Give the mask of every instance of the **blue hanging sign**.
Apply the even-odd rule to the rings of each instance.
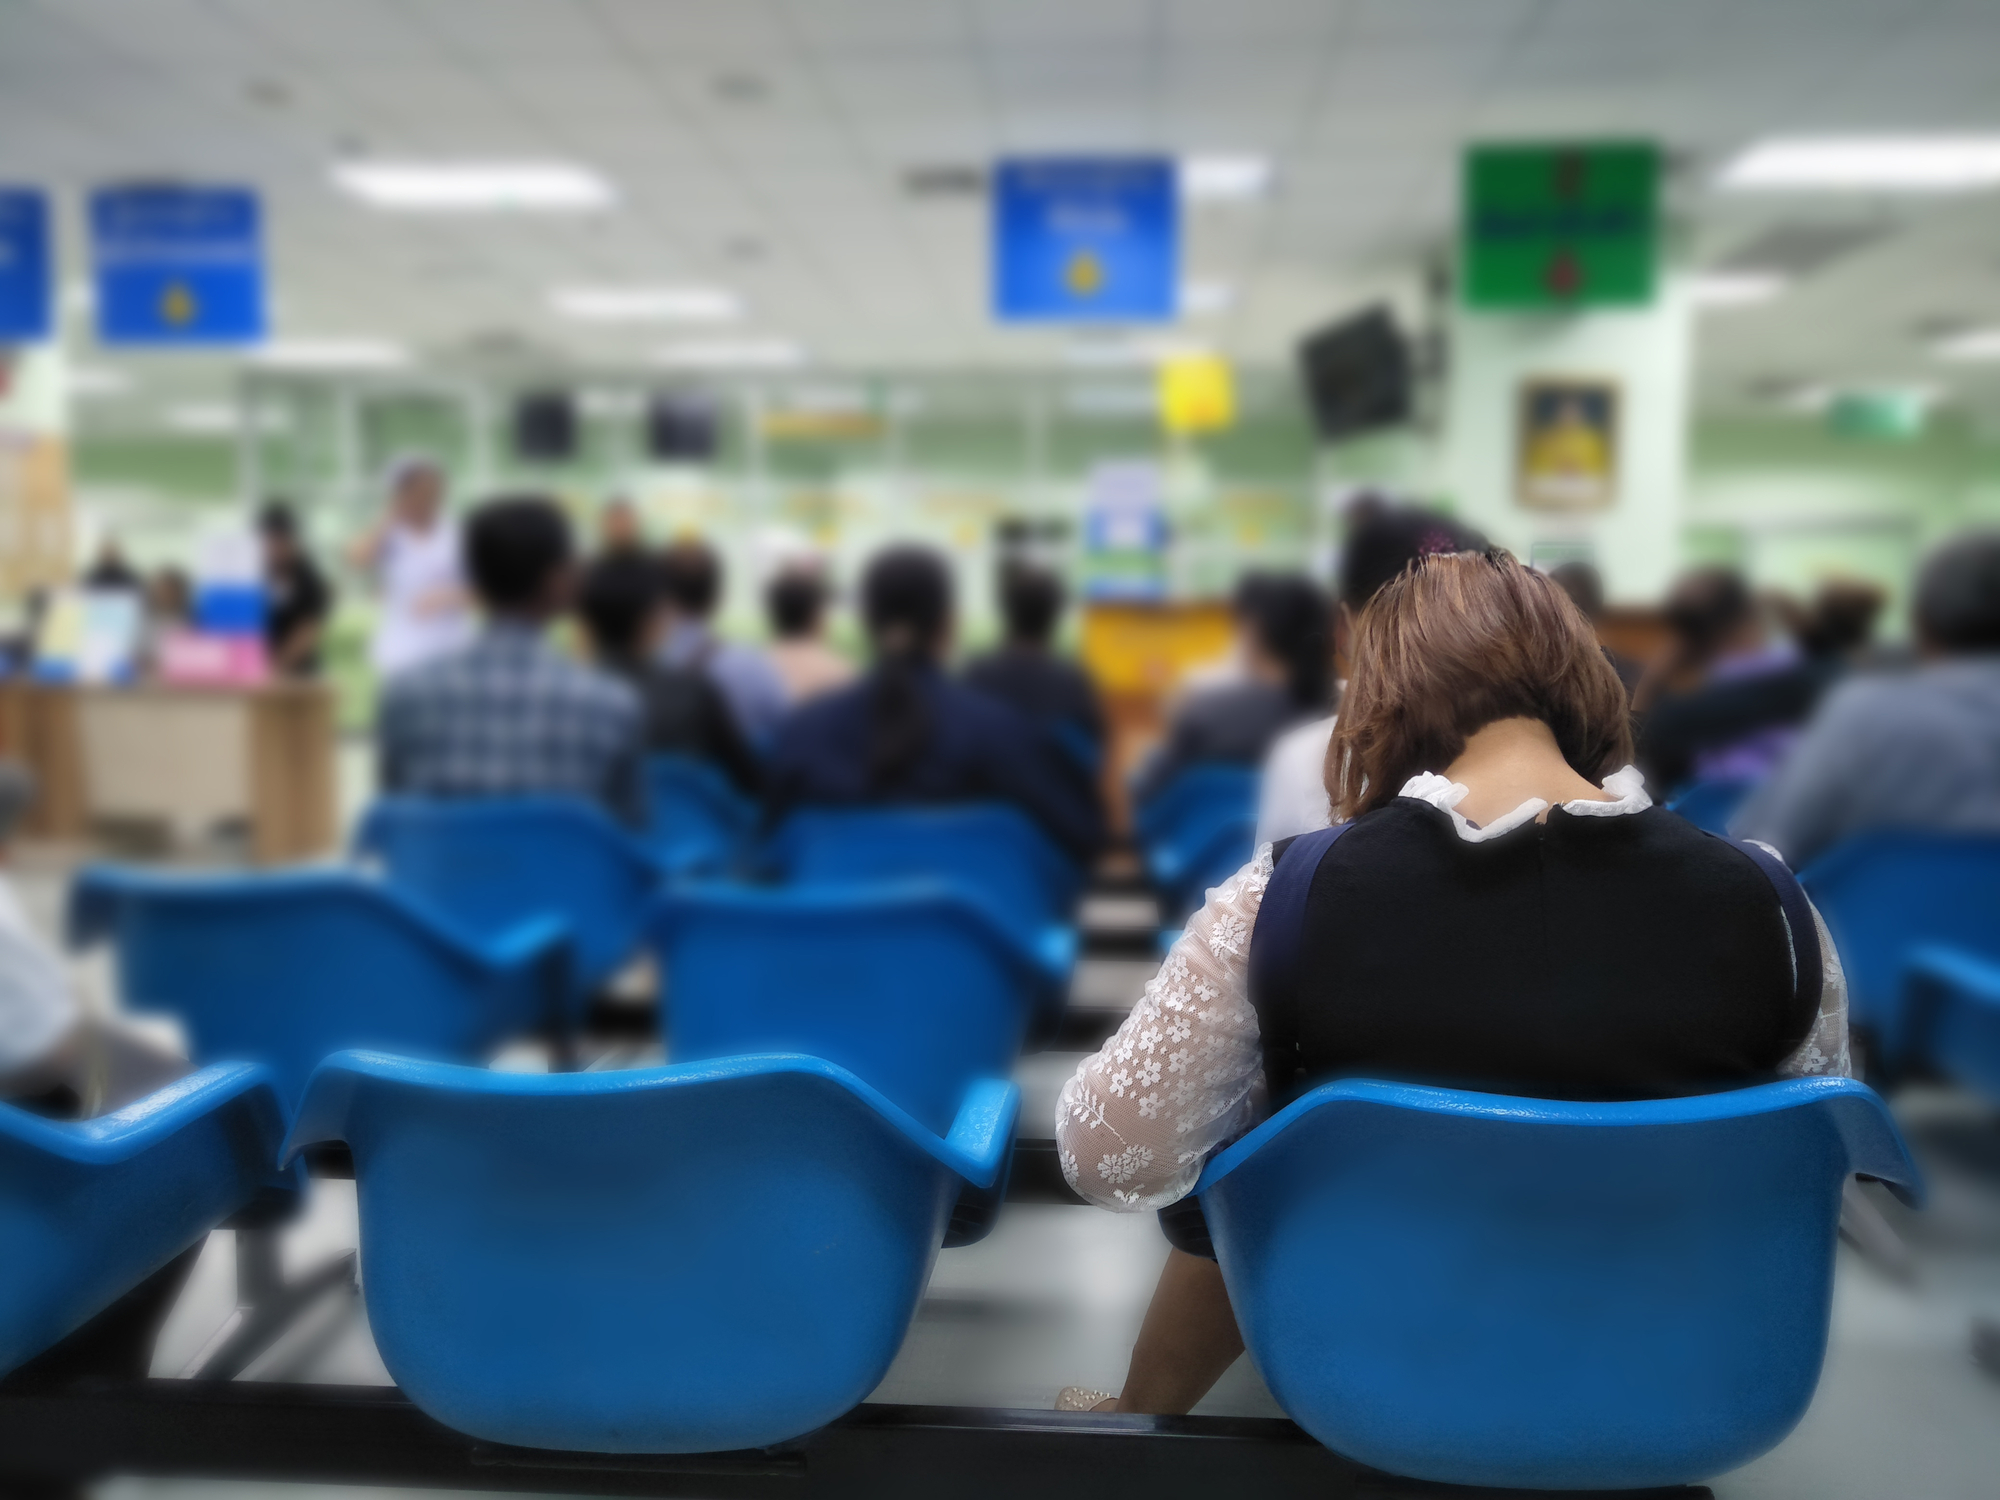
[[[22,343],[46,339],[52,331],[53,285],[48,203],[45,193],[29,189],[0,189],[0,343]]]
[[[99,190],[91,196],[90,217],[96,275],[99,340],[105,344],[178,345],[244,344],[261,340],[265,333],[265,298],[260,205],[255,193],[244,189],[150,186]]]
[[[993,185],[994,307],[999,321],[1132,323],[1172,320],[1177,314],[1179,270],[1179,208],[1175,162],[1163,157],[1015,159],[999,163]]]

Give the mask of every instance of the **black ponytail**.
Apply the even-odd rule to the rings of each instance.
[[[892,795],[902,787],[928,747],[933,728],[922,682],[924,670],[936,660],[952,610],[951,576],[943,558],[925,547],[893,546],[879,554],[870,562],[862,581],[863,615],[875,649],[876,663],[871,676],[869,741],[867,758],[870,792],[877,796]]]

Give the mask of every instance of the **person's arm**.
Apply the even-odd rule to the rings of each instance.
[[[385,514],[369,525],[351,543],[348,549],[349,561],[356,570],[371,576],[377,573],[383,562],[392,531],[392,519]]]
[[[1814,907],[1815,938],[1820,948],[1823,978],[1820,1008],[1813,1025],[1801,1045],[1777,1069],[1780,1078],[1815,1076],[1852,1077],[1847,1017],[1848,994],[1843,965],[1828,928]]]
[[[1151,1210],[1173,1203],[1191,1191],[1210,1152],[1253,1126],[1265,1107],[1265,1084],[1257,1018],[1249,996],[1250,936],[1272,868],[1272,850],[1265,845],[1252,862],[1210,893],[1117,1033],[1066,1082],[1058,1102],[1056,1135],[1064,1178],[1083,1198],[1114,1211]]]
[[[288,673],[295,672],[319,650],[324,632],[322,619],[306,619],[297,624],[281,643],[277,654],[279,668]]]

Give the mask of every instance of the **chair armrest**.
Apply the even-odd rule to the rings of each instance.
[[[944,1144],[946,1157],[967,1181],[976,1187],[984,1188],[993,1186],[1010,1157],[1021,1092],[1012,1082],[998,1079],[978,1079],[969,1085]]]
[[[284,1129],[285,1115],[266,1067],[248,1063],[228,1063],[209,1066],[176,1080],[112,1113],[81,1122],[50,1121],[24,1112],[9,1112],[6,1131],[65,1159],[101,1167],[127,1161],[164,1142],[190,1126],[224,1110],[243,1110],[245,1126],[264,1137],[260,1150],[270,1163],[276,1163],[276,1147]]]

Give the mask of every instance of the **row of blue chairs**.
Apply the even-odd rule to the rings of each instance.
[[[1207,891],[1233,875],[1254,853],[1259,772],[1253,767],[1230,764],[1200,764],[1185,769],[1133,811],[1133,832],[1149,882],[1159,903],[1162,946],[1168,945],[1203,902]]]
[[[0,1373],[62,1336],[249,1199],[308,1145],[344,1140],[355,1162],[370,1327],[388,1370],[418,1407],[450,1426],[493,1443],[598,1452],[697,1452],[762,1446],[796,1437],[844,1413],[878,1384],[905,1338],[939,1250],[978,1237],[1003,1192],[1019,1094],[989,1079],[967,1089],[948,1132],[932,1132],[850,1073],[816,1058],[747,1057],[613,1074],[509,1075],[367,1053],[343,1053],[318,1068],[284,1136],[283,1106],[256,1068],[220,1066],[106,1120],[61,1126],[0,1108]],[[1384,1083],[1342,1082],[1313,1091],[1213,1159],[1197,1187],[1248,1349],[1282,1407],[1314,1437],[1371,1467],[1438,1482],[1544,1488],[1632,1488],[1697,1481],[1747,1461],[1779,1442],[1810,1404],[1825,1349],[1840,1193],[1856,1171],[1917,1197],[1917,1174],[1881,1102],[1861,1084],[1815,1078],[1690,1099],[1623,1104],[1554,1104]]]

